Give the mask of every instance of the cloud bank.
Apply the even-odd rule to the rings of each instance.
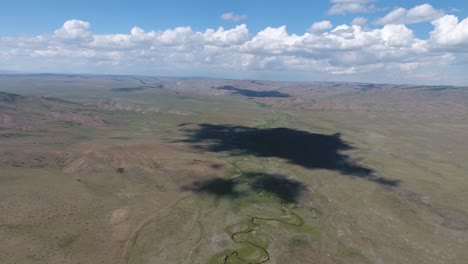
[[[402,23],[384,23],[383,27],[370,29],[362,26],[367,21],[363,18],[355,19],[352,25],[339,25],[334,27],[330,21],[322,21],[312,24],[308,31],[300,35],[288,33],[286,26],[276,27],[268,27],[253,35],[249,33],[247,25],[242,24],[229,29],[222,28],[196,31],[189,27],[179,27],[162,31],[147,31],[136,26],[124,34],[94,34],[90,22],[78,20],[69,20],[52,33],[34,36],[0,37],[0,64],[5,65],[12,70],[39,71],[56,71],[108,73],[132,73],[156,75],[166,74],[177,75],[220,75],[229,77],[288,76],[303,79],[336,79],[378,81],[426,82],[449,82],[449,78],[444,78],[444,72],[452,66],[468,61],[468,18],[460,21],[456,16],[430,13],[432,17],[439,17],[431,21],[433,28],[428,39],[420,39],[415,36],[412,30]],[[416,7],[405,11],[405,15],[400,17],[398,21],[417,22],[424,18],[419,11],[430,9]],[[466,76],[461,76],[459,80],[450,79],[454,82],[460,84],[467,81]]]

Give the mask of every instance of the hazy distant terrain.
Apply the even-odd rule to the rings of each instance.
[[[0,74],[0,263],[464,263],[468,256],[468,119],[468,87],[318,82],[284,82],[198,78],[32,74]]]

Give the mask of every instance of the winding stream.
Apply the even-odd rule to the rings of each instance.
[[[266,248],[253,241],[253,236],[255,236],[256,231],[260,229],[263,225],[258,221],[271,221],[280,223],[286,225],[299,227],[304,225],[303,219],[292,211],[293,209],[302,208],[301,204],[295,203],[288,206],[281,206],[281,208],[283,215],[277,218],[257,216],[250,217],[249,226],[244,230],[233,233],[231,237],[233,241],[239,244],[246,244],[255,249],[255,260],[248,260],[240,251],[233,251],[224,257],[223,264],[232,263],[233,258],[241,262],[252,264],[259,264],[267,262],[270,258],[270,254]],[[237,161],[228,162],[235,168],[239,175],[232,177],[235,178],[245,176],[245,172],[237,165]]]
[[[274,221],[283,224],[293,226],[303,226],[304,222],[302,218],[290,210],[303,207],[301,204],[294,204],[288,207],[283,205],[281,208],[283,212],[283,218],[274,218],[254,216],[250,218],[250,222],[253,227],[248,228],[245,230],[234,233],[231,237],[234,242],[241,244],[248,244],[258,250],[260,257],[254,262],[250,261],[243,257],[241,255],[238,251],[233,251],[223,259],[223,263],[230,263],[230,258],[236,258],[242,262],[252,264],[258,264],[266,262],[270,259],[270,255],[267,249],[251,241],[249,238],[254,235],[254,232],[262,227],[260,223],[256,220],[270,221]]]

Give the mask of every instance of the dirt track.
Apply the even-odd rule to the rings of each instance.
[[[139,224],[135,230],[134,230],[125,243],[125,246],[122,252],[121,258],[120,259],[119,264],[123,264],[128,262],[129,255],[137,237],[138,237],[139,232],[148,224],[153,221],[157,219],[156,217],[179,202],[181,200],[189,197],[191,195],[188,193],[184,193],[186,194],[181,194],[178,198],[174,200],[163,208],[154,213],[147,218]]]

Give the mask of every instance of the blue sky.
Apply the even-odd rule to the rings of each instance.
[[[468,19],[468,1],[431,1],[334,0],[304,1],[230,0],[166,1],[89,1],[34,1],[17,0],[3,1],[0,12],[0,70],[71,72],[166,75],[198,75],[233,78],[263,78],[272,79],[376,81],[394,82],[467,84],[467,78],[458,73],[468,69]],[[214,35],[206,30],[217,31],[220,26],[225,30]],[[130,33],[133,27],[138,27],[138,32]],[[398,80],[391,78],[396,75],[400,76]],[[190,26],[190,32],[182,29]],[[343,24],[350,28],[340,28]]]
[[[221,14],[229,12],[248,15],[244,22],[248,24],[250,31],[257,32],[269,26],[274,27],[286,25],[290,33],[302,34],[314,21],[329,20],[335,24],[350,23],[359,13],[329,15],[327,12],[331,6],[330,0],[318,0],[314,1],[306,0],[279,1],[263,0],[200,0],[194,1],[182,0],[160,1],[122,0],[118,1],[102,0],[98,1],[92,0],[68,1],[56,0],[33,1],[29,0],[4,0],[0,10],[0,24],[5,26],[0,27],[0,35],[39,34],[52,31],[62,25],[65,20],[76,19],[92,22],[93,26],[93,32],[104,33],[128,32],[132,27],[137,26],[149,30],[162,30],[179,26],[190,26],[196,30],[203,30],[207,28],[216,28],[220,26],[229,27],[237,23],[220,19]],[[371,20],[383,15],[397,7],[411,8],[424,3],[430,4],[435,8],[439,8],[449,12],[453,9],[460,10],[455,13],[461,17],[468,17],[468,1],[440,1],[394,0],[392,1],[378,1],[374,3],[380,9],[365,16]],[[414,26],[416,35],[424,36],[428,34],[428,26],[418,25]],[[10,27],[4,25],[15,25]]]

